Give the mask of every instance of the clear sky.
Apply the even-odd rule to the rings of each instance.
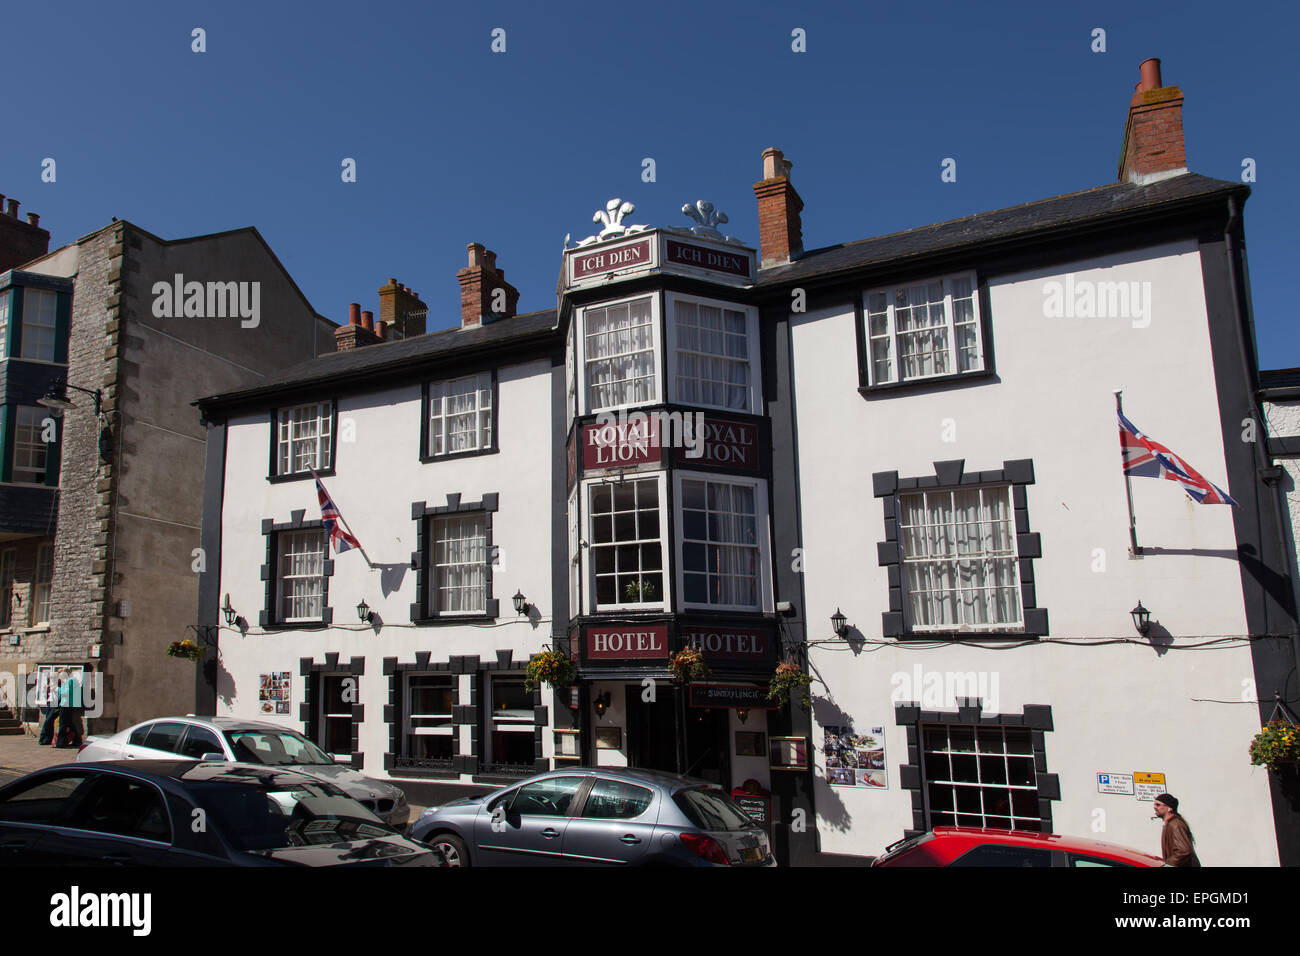
[[[167,239],[256,225],[320,313],[345,322],[349,300],[377,310],[376,290],[390,275],[419,292],[433,311],[431,330],[459,322],[458,270],[471,240],[495,249],[524,311],[553,307],[563,238],[592,234],[591,214],[614,195],[636,203],[635,223],[683,225],[682,203],[706,198],[730,216],[729,232],[757,246],[755,198],[762,148],[779,145],[794,163],[792,178],[804,200],[805,248],[864,238],[1113,182],[1139,61],[1160,56],[1166,84],[1183,87],[1188,165],[1203,175],[1237,181],[1247,156],[1257,162],[1246,226],[1262,367],[1300,366],[1293,277],[1300,188],[1295,4],[1253,3],[823,3],[727,2],[583,3],[133,2],[7,3],[0,24],[5,112],[0,191],[40,214],[56,248],[121,217]],[[957,182],[941,182],[941,161],[957,159]],[[193,28],[206,30],[206,53],[191,51]],[[56,159],[56,182],[41,182],[44,158]],[[356,159],[357,182],[342,182],[341,163]],[[794,29],[805,30],[806,53],[791,50]],[[656,182],[642,181],[643,159],[655,160]],[[1094,28],[1105,29],[1105,52],[1092,52]],[[505,53],[491,51],[495,28],[505,30]]]

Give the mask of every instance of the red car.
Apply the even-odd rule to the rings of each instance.
[[[988,867],[1027,867],[1162,866],[1162,858],[1098,840],[1051,834],[988,828],[958,827],[936,827],[933,831],[889,845],[884,854],[872,862],[871,866],[928,867],[961,866]]]

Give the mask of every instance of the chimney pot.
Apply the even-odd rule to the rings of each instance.
[[[1135,89],[1139,92],[1162,88],[1161,69],[1161,62],[1159,58],[1150,58],[1140,63],[1140,82]]]
[[[349,325],[360,325],[360,320],[361,312],[359,303],[350,303],[349,308]]]
[[[18,216],[18,208],[20,204],[17,200],[10,198],[7,202],[6,214],[11,217],[16,219]]]
[[[39,215],[34,213],[28,212],[26,216],[28,224],[35,227],[39,225]]]
[[[486,250],[480,243],[469,243],[467,247],[468,253],[468,265],[470,268],[482,265],[482,259]]]
[[[799,257],[803,253],[801,213],[804,204],[789,179],[792,164],[778,148],[771,147],[763,151],[764,179],[753,186],[758,203],[760,230],[760,268],[789,262]]]
[[[374,331],[378,340],[382,342],[387,340],[387,323],[381,321],[374,324]]]
[[[373,313],[370,311],[363,311],[361,315],[361,327],[374,332]]]
[[[483,257],[483,265],[489,270],[496,271],[496,264],[497,254],[493,251],[489,250],[485,250]]]

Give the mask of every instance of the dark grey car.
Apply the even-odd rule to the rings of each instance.
[[[411,838],[441,850],[451,866],[722,866],[775,866],[767,832],[716,785],[676,774],[624,768],[570,768],[537,775],[490,794],[459,800],[426,810],[408,830]]]

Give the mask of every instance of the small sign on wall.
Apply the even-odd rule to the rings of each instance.
[[[824,726],[824,747],[827,781],[833,785],[885,789],[889,788],[886,764],[884,726],[869,726],[869,733],[858,734],[849,726],[829,726]]]
[[[1141,801],[1154,801],[1155,797],[1165,792],[1167,788],[1165,773],[1152,772],[1135,772],[1134,777],[1137,799]]]
[[[1097,773],[1098,792],[1106,794],[1129,795],[1134,795],[1134,775],[1130,773]]]
[[[291,671],[264,673],[260,675],[258,700],[260,713],[267,715],[272,714],[286,716],[290,714],[291,689]]]

